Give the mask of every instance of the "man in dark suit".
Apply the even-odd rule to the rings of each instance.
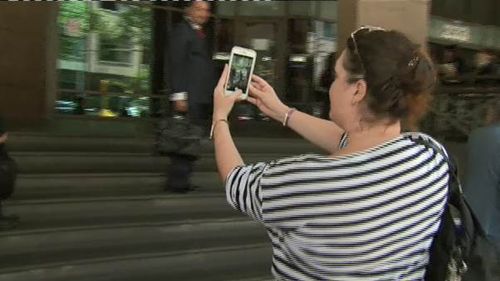
[[[213,63],[205,32],[203,28],[211,16],[209,3],[205,1],[191,1],[185,11],[184,19],[175,26],[171,34],[169,48],[170,75],[173,93],[170,98],[175,112],[185,116],[194,124],[204,127],[208,122],[210,115],[212,95],[215,85],[215,76]],[[171,155],[171,163],[168,174],[167,189],[177,192],[185,192],[193,190],[189,180],[195,158],[184,155]]]
[[[15,227],[18,222],[19,218],[15,215],[4,215],[2,207],[2,201],[6,200],[12,195],[14,188],[17,172],[17,166],[14,160],[10,158],[6,150],[5,145],[8,139],[8,135],[4,128],[3,123],[0,117],[0,230],[5,230],[10,229]]]

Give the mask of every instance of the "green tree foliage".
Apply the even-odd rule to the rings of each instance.
[[[58,25],[60,37],[60,46],[59,51],[61,60],[62,59],[77,61],[83,61],[85,57],[84,53],[85,51],[85,39],[90,27],[90,10],[87,2],[79,1],[66,1],[61,3],[58,20]]]
[[[61,58],[66,59],[81,60],[83,55],[83,51],[80,40],[86,38],[89,31],[94,31],[106,39],[123,41],[124,40],[130,40],[135,45],[141,46],[144,51],[149,51],[151,43],[152,25],[152,13],[150,9],[131,5],[119,4],[121,8],[116,12],[98,8],[90,2],[82,1],[63,1],[60,6],[59,20],[58,20],[61,38]],[[78,32],[72,32],[77,25]]]
[[[147,47],[151,41],[151,28],[152,22],[151,15],[152,13],[150,9],[136,6],[122,4],[118,4],[121,8],[116,12],[111,12],[107,10],[97,8],[91,10],[91,20],[90,24],[91,30],[95,31],[102,36],[105,36],[110,39],[114,39],[118,40],[123,39],[129,39],[133,41],[133,43]]]
[[[119,25],[121,25],[124,33],[129,35],[137,41],[135,42],[144,47],[148,48],[151,43],[152,25],[152,12],[150,9],[139,7],[130,7],[120,15]]]
[[[60,4],[60,10],[58,19],[60,42],[59,58],[64,60],[85,62],[85,56],[90,46],[87,46],[89,32],[93,32],[98,34],[101,42],[115,42],[115,48],[121,48],[125,46],[133,47],[131,51],[151,53],[152,36],[152,11],[148,8],[120,3],[116,3],[116,10],[114,11],[100,8],[100,2],[82,1],[62,1]],[[110,82],[118,87],[131,90],[135,92],[145,92],[149,91],[149,69],[141,66],[135,78],[123,77]],[[98,50],[104,54],[113,52],[113,46],[107,46],[111,49],[103,50]],[[113,57],[112,53],[109,57]]]
[[[90,24],[90,10],[87,2],[81,1],[66,1],[61,3],[59,13],[59,24],[60,28],[64,28],[68,22],[72,20],[76,20],[80,22],[82,34],[86,34],[89,30]]]

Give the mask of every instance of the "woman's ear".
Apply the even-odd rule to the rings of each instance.
[[[352,99],[352,103],[355,104],[361,102],[365,97],[367,93],[367,85],[365,80],[364,79],[360,79],[355,83],[356,91],[353,96]]]

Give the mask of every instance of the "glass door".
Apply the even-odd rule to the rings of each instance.
[[[284,41],[279,35],[284,33],[279,21],[266,19],[244,19],[237,25],[236,42],[238,45],[256,50],[257,54],[257,59],[255,69],[255,73],[263,78],[273,86],[279,94],[283,94],[283,58],[285,54]]]

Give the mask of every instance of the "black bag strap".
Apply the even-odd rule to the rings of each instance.
[[[458,167],[455,160],[451,157],[448,154],[444,149],[431,140],[423,138],[418,138],[414,140],[420,144],[432,149],[443,156],[449,167],[449,179],[448,202],[455,206],[460,216],[460,221],[463,232],[462,238],[460,242],[465,252],[464,255],[469,256],[477,236],[485,237],[485,233],[471,209],[465,198],[458,174]]]

